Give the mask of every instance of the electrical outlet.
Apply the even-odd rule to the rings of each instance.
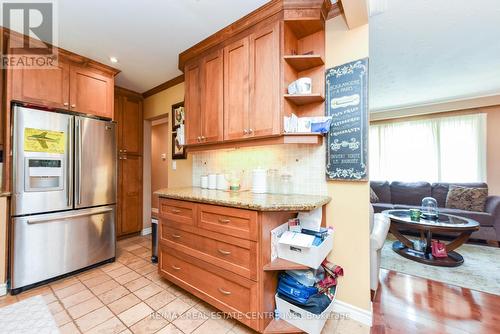
[[[176,167],[176,161],[172,161],[172,169],[175,170],[176,170],[177,165]]]

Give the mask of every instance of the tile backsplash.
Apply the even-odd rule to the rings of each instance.
[[[286,172],[292,174],[293,186],[293,193],[300,194],[306,194],[327,195],[327,185],[325,177],[325,150],[324,146],[319,146],[295,144],[288,144],[286,145],[278,145],[222,150],[200,152],[192,153],[193,165],[193,185],[200,187],[200,176],[212,173],[218,173],[222,172],[226,173],[235,172],[240,173],[241,177],[241,182],[243,189],[251,189],[251,178],[252,170],[256,168],[273,169],[279,170],[280,174]]]

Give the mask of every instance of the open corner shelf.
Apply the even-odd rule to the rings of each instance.
[[[295,105],[300,106],[312,103],[316,103],[323,102],[325,97],[321,94],[315,93],[312,94],[293,94],[295,95],[288,94],[284,94],[284,98],[290,101],[295,104]]]
[[[285,19],[285,24],[287,24],[289,28],[293,31],[294,35],[299,39],[317,32],[321,30],[324,30],[325,26],[324,25],[324,21],[317,19]]]
[[[284,60],[292,67],[297,71],[301,72],[324,64],[324,62],[321,56],[316,54],[311,55],[288,55],[284,56]]]
[[[289,333],[287,334],[303,333],[303,331],[299,329],[285,321],[280,319],[273,319],[265,329],[264,332],[266,334],[277,334],[284,333],[282,334]]]
[[[305,270],[310,269],[309,267],[293,262],[284,259],[278,258],[265,265],[264,266],[264,271],[271,271],[290,270]]]

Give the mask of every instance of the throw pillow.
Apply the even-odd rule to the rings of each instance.
[[[485,206],[488,195],[488,188],[472,188],[450,185],[449,190],[446,201],[446,208],[466,210],[466,211],[485,212]]]
[[[378,203],[379,201],[379,199],[377,195],[371,187],[370,188],[370,203]]]

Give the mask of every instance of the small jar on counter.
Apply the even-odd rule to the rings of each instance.
[[[281,194],[286,194],[286,195],[294,193],[293,192],[293,184],[292,175],[289,173],[285,173],[281,175],[281,180],[280,184],[281,190]]]

